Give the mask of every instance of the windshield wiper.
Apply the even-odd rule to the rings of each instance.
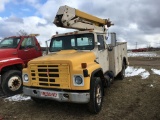
[[[0,48],[9,48],[9,46],[0,46]]]
[[[77,50],[79,49],[75,47],[71,47],[75,50]]]
[[[57,50],[53,50],[53,52],[57,52],[63,50],[61,49],[55,49]]]

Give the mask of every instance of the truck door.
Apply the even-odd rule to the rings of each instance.
[[[40,50],[39,46],[36,46],[36,42],[34,38],[35,37],[27,37],[22,40],[24,41],[22,41],[18,51],[18,56],[23,60],[26,65],[28,61],[34,58],[41,56],[41,48]]]
[[[97,35],[97,39],[100,44],[98,47],[98,61],[102,68],[104,73],[109,70],[109,64],[108,51],[105,47],[104,36],[102,35]]]

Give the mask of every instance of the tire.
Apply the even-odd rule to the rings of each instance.
[[[111,85],[110,81],[110,77],[107,75],[105,75],[104,78],[105,78],[104,83],[104,88],[110,87],[110,83]]]
[[[110,84],[113,84],[114,80],[114,74],[111,70],[110,72],[109,70],[108,75],[110,78]]]
[[[22,79],[22,75],[21,71],[15,70],[11,70],[9,71],[8,71],[2,75],[2,89],[4,93],[8,96],[15,95],[21,93],[22,93],[22,86],[23,88],[22,84],[23,86]]]
[[[125,64],[123,63],[121,72],[118,74],[118,78],[121,80],[123,80],[125,76]]]
[[[91,80],[90,89],[90,102],[88,104],[88,108],[90,112],[95,114],[99,113],[102,107],[103,96],[103,92],[102,83],[99,77],[96,77]]]
[[[114,73],[111,71],[107,72],[104,76],[105,80],[104,85],[105,89],[106,87],[110,87],[111,85],[112,83],[113,85],[114,79]]]

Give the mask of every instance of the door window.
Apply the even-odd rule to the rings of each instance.
[[[104,39],[103,35],[97,35],[98,42],[101,44],[98,46],[98,50],[104,50],[105,48]]]
[[[3,39],[0,43],[0,48],[16,48],[18,46],[20,39],[21,38],[5,38],[7,39]]]
[[[62,48],[62,40],[55,39],[57,40],[54,40],[52,46],[50,47],[54,49],[51,50],[56,51],[63,49]]]
[[[29,37],[28,38],[24,38],[23,42],[22,42],[21,46],[22,50],[24,48],[31,48],[35,47],[35,42],[33,38]]]

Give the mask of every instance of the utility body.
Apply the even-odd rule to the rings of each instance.
[[[31,34],[33,35],[23,36],[14,36],[2,39],[0,43],[0,85],[1,89],[7,96],[14,95],[20,93],[22,93],[22,71],[23,67],[27,67],[27,65],[28,61],[32,59],[43,55],[42,54],[41,48],[35,36],[37,34]]]
[[[25,95],[29,95],[34,101],[39,102],[45,99],[50,99],[62,102],[67,102],[82,103],[87,104],[89,110],[93,113],[97,113],[101,110],[104,93],[104,88],[108,86],[109,87],[113,82],[115,77],[119,76],[119,80],[124,78],[125,69],[128,65],[127,50],[127,46],[126,42],[120,43],[116,41],[115,33],[111,33],[111,37],[112,41],[111,44],[106,44],[107,30],[112,24],[108,19],[101,19],[97,17],[88,14],[76,9],[72,8],[68,6],[61,6],[58,11],[54,21],[54,24],[59,27],[68,28],[78,29],[80,31],[71,32],[62,34],[58,34],[54,35],[51,39],[49,50],[50,54],[35,59],[30,61],[27,68],[23,69],[23,85],[24,83],[23,91]]]

